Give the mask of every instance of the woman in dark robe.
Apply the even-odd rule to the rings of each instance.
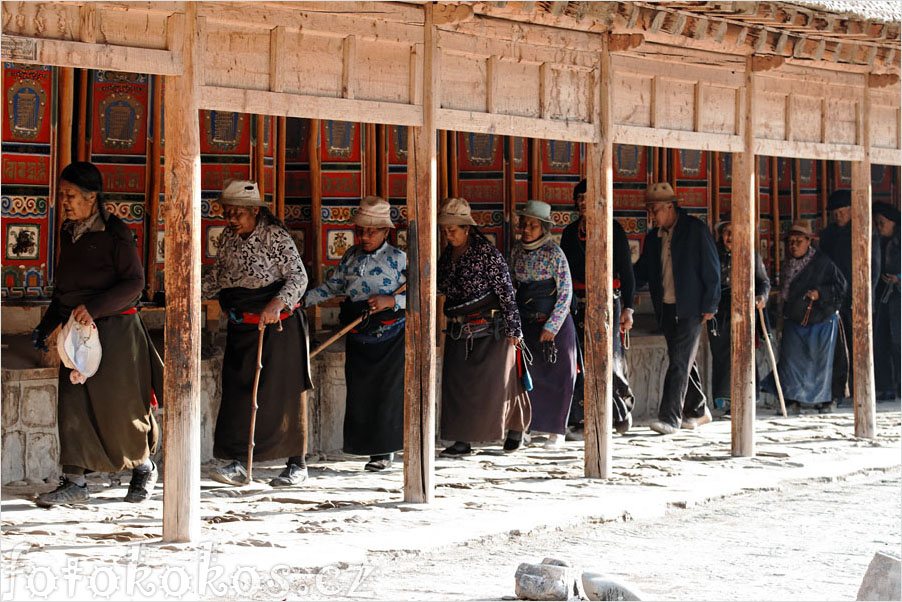
[[[788,256],[782,270],[783,280],[781,292],[784,318],[778,371],[788,411],[798,413],[802,406],[814,407],[821,413],[831,412],[832,406],[832,367],[838,330],[838,311],[843,299],[846,283],[842,273],[828,257],[811,246],[812,231],[807,221],[798,220],[792,223],[787,242]],[[775,392],[772,376],[765,384],[768,391]]]
[[[900,354],[902,354],[902,342],[900,336],[900,254],[899,210],[887,203],[880,202],[874,205],[876,227],[879,233],[882,256],[882,269],[874,300],[876,318],[874,327],[875,339],[875,377],[878,400],[885,401],[900,398]]]
[[[530,350],[533,362],[530,367],[533,387],[529,394],[532,411],[531,433],[545,433],[549,435],[545,448],[558,449],[563,444],[577,373],[577,355],[575,327],[570,312],[572,297],[572,283],[566,256],[550,235],[552,222],[550,205],[540,201],[530,200],[519,214],[521,239],[512,251],[510,264],[526,347]]]
[[[458,457],[472,453],[471,442],[499,440],[506,436],[503,448],[506,453],[521,448],[523,433],[529,426],[531,413],[529,398],[517,370],[516,351],[522,337],[519,315],[507,266],[499,250],[476,230],[467,201],[461,198],[450,198],[443,202],[437,221],[447,242],[437,265],[437,289],[445,295],[444,312],[448,319],[443,360],[440,432],[442,439],[456,441],[439,454],[444,457]]]
[[[220,238],[219,251],[212,269],[204,276],[202,294],[204,298],[218,297],[220,305],[229,318],[222,372],[222,398],[214,434],[214,457],[229,460],[227,466],[211,469],[211,479],[230,485],[241,485],[247,481],[247,456],[259,334],[263,330],[262,368],[260,376],[253,454],[255,460],[287,458],[286,469],[269,483],[273,488],[301,484],[308,477],[304,456],[305,444],[301,416],[301,393],[310,388],[306,316],[296,309],[308,283],[301,259],[290,234],[268,209],[254,181],[226,180],[220,199],[227,225]]]
[[[732,288],[731,281],[732,271],[731,267],[732,227],[729,222],[721,222],[716,228],[718,236],[717,248],[720,260],[721,274],[721,296],[714,322],[709,322],[708,338],[712,359],[712,390],[715,406],[724,410],[725,415],[730,413],[731,372],[731,300]],[[756,251],[754,255],[755,261],[754,283],[756,302],[756,309],[764,309],[770,289],[770,282],[760,256]],[[756,329],[761,327],[756,321]]]
[[[35,502],[41,507],[84,501],[90,498],[84,475],[90,472],[116,472],[130,468],[132,476],[125,502],[140,503],[150,497],[157,480],[157,468],[150,458],[158,444],[158,428],[152,412],[154,393],[159,401],[162,397],[162,363],[136,310],[144,285],[144,274],[133,234],[120,219],[106,213],[102,201],[102,175],[92,163],[78,162],[65,167],[60,176],[59,203],[65,220],[62,226],[56,284],[51,304],[31,338],[36,348],[47,350],[45,342],[51,331],[71,318],[81,326],[96,327],[101,346],[102,357],[97,372],[82,384],[74,384],[68,367],[60,366],[59,383],[58,423],[63,476],[57,489],[38,496]]]
[[[617,433],[626,434],[633,423],[631,412],[635,401],[627,379],[625,354],[622,339],[632,328],[635,285],[629,242],[621,224],[615,219],[613,223],[613,251],[612,255],[614,272],[612,324],[615,334],[613,341],[612,423]],[[586,197],[587,183],[584,178],[574,189],[573,198],[579,213],[579,219],[566,227],[562,234],[560,246],[567,258],[573,283],[575,302],[571,305],[580,353],[580,368],[574,390],[574,397],[570,412],[568,438],[582,439],[583,422],[584,382],[582,355],[584,335],[586,300],[585,272],[586,262]]]
[[[347,389],[344,423],[343,451],[347,454],[369,456],[365,470],[378,471],[391,467],[395,453],[403,448],[403,423],[405,344],[404,336],[406,296],[403,292],[394,294],[406,281],[407,255],[387,242],[389,232],[394,226],[391,220],[389,203],[380,197],[370,196],[364,198],[352,219],[356,226],[360,243],[347,250],[329,279],[320,286],[309,291],[304,299],[307,306],[315,305],[333,297],[344,296],[339,318],[343,325],[349,324],[364,313],[368,314],[365,320],[347,335],[345,370]]]

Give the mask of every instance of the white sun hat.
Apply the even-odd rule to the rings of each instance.
[[[85,325],[79,324],[72,315],[60,331],[57,338],[57,347],[60,358],[64,366],[74,371],[70,378],[74,384],[83,382],[97,372],[102,356],[102,350],[98,332],[95,324]]]

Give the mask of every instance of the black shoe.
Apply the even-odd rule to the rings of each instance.
[[[622,435],[628,432],[632,425],[632,418],[631,414],[627,414],[626,420],[619,422],[615,422],[613,425],[614,429],[617,433]]]
[[[460,442],[459,441],[439,452],[440,457],[449,457],[454,458],[473,454],[472,453],[472,449],[470,443]]]
[[[64,477],[60,477],[60,485],[52,491],[39,495],[34,502],[40,507],[49,508],[56,505],[87,501],[90,498],[86,485],[78,485]]]
[[[375,472],[381,471],[390,468],[393,462],[393,454],[381,455],[371,456],[369,462],[365,464],[365,470]]]
[[[140,503],[150,498],[152,494],[158,478],[158,467],[151,461],[151,470],[147,471],[133,470],[132,477],[130,482],[128,491],[124,499],[125,502],[134,503]]]
[[[271,480],[269,485],[275,488],[295,486],[300,484],[307,480],[308,476],[307,466],[301,467],[292,463],[287,466],[279,475]]]
[[[828,414],[834,411],[836,407],[836,403],[832,402],[826,402],[820,403],[815,406],[819,414]]]
[[[522,447],[523,443],[523,439],[513,439],[509,437],[505,441],[503,447],[504,453],[512,453],[516,451]]]

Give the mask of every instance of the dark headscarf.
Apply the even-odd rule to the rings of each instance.
[[[68,182],[79,188],[83,193],[97,193],[96,202],[98,210],[103,220],[106,221],[106,213],[103,206],[102,195],[103,178],[100,172],[96,166],[89,162],[73,162],[64,168],[60,175],[60,179]]]
[[[840,208],[851,206],[851,191],[848,189],[836,189],[829,197],[827,207],[828,211],[833,211]]]
[[[873,205],[873,210],[875,214],[880,215],[893,222],[897,225],[900,223],[900,212],[897,208],[890,204],[885,202],[878,202]]]

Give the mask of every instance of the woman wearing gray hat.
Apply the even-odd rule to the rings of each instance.
[[[838,267],[824,254],[811,246],[812,230],[807,220],[796,220],[791,226],[787,239],[787,258],[782,269],[782,285],[781,292],[784,318],[778,371],[788,410],[798,413],[802,405],[813,407],[823,414],[831,411],[833,404],[831,400],[832,366],[838,330],[838,312],[846,287],[846,281]],[[772,375],[764,383],[766,391],[776,392]]]
[[[530,368],[533,385],[529,395],[532,411],[531,431],[550,435],[544,447],[556,450],[563,444],[577,373],[576,331],[570,312],[573,295],[571,275],[565,254],[551,236],[551,205],[531,199],[520,213],[520,240],[511,253],[510,265],[516,290],[516,298],[523,326],[524,341],[532,356],[533,362]]]
[[[507,265],[498,249],[477,230],[467,201],[462,198],[450,198],[443,201],[437,220],[447,243],[437,265],[437,289],[446,296],[444,310],[448,324],[446,333],[442,372],[441,437],[456,442],[439,454],[445,457],[458,457],[472,453],[471,442],[498,440],[506,436],[504,452],[513,452],[521,447],[523,433],[529,425],[531,413],[528,395],[518,374],[516,362],[516,348],[522,336],[520,318]]]
[[[389,202],[377,196],[367,196],[361,202],[359,208],[352,218],[360,242],[346,251],[337,267],[327,281],[307,293],[305,300],[307,307],[335,297],[343,297],[339,319],[342,324],[349,324],[366,312],[367,318],[347,336],[345,371],[347,387],[343,451],[347,454],[369,456],[365,469],[371,471],[381,471],[391,466],[394,454],[403,448],[403,397],[405,354],[405,321],[406,293],[395,293],[406,281],[407,254],[388,243],[388,235],[394,225],[391,220]]]
[[[269,460],[288,457],[286,469],[269,483],[275,487],[297,485],[307,478],[301,417],[300,393],[313,387],[309,375],[306,316],[302,311],[295,311],[307,285],[307,276],[292,237],[262,199],[255,181],[226,180],[220,199],[227,225],[219,240],[219,252],[212,268],[203,278],[202,293],[204,298],[218,297],[220,305],[229,318],[222,372],[222,398],[214,435],[214,456],[231,462],[211,471],[211,479],[230,485],[245,484],[248,469],[240,458],[246,458],[250,428],[250,411],[257,363],[256,359],[259,331],[264,330],[263,347],[254,442],[254,459]],[[281,322],[282,330],[265,326]]]

